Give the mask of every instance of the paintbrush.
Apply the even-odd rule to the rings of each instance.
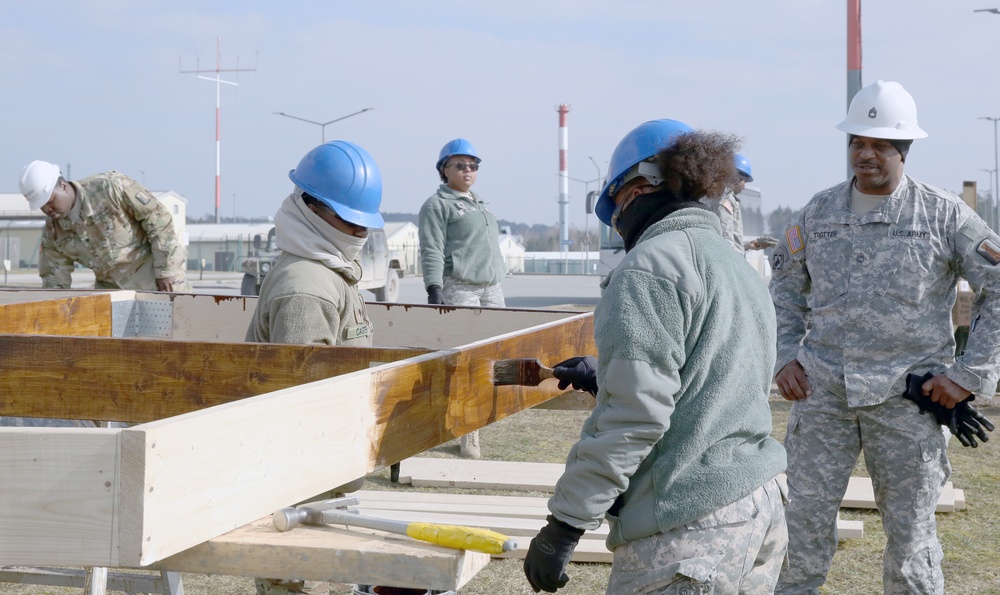
[[[538,359],[523,358],[495,361],[493,368],[493,385],[498,386],[510,385],[531,386],[538,386],[544,379],[555,378],[552,368],[544,367]]]

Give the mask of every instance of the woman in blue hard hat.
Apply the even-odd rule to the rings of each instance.
[[[313,344],[367,347],[372,345],[373,329],[358,284],[362,274],[358,257],[368,236],[368,228],[385,226],[379,211],[382,194],[382,184],[379,169],[370,154],[358,145],[344,141],[331,141],[309,151],[288,175],[294,185],[292,193],[285,199],[274,218],[276,244],[282,253],[264,279],[254,313],[246,334],[246,341],[308,345]],[[326,594],[330,589],[328,583],[283,579],[257,579],[257,593],[264,595],[284,595],[290,593]],[[363,477],[332,490],[336,493],[355,491],[363,486]]]
[[[501,284],[508,270],[499,246],[499,230],[495,216],[487,209],[486,204],[471,188],[475,182],[481,161],[470,141],[459,138],[450,141],[441,149],[436,167],[442,183],[434,194],[426,200],[419,212],[419,235],[422,271],[429,304],[486,307],[505,307]],[[478,430],[462,437],[460,444],[460,456],[479,459]]]
[[[641,125],[625,136],[611,156],[609,175],[594,212],[622,235],[627,254],[608,278],[593,317],[598,358],[573,358],[553,368],[561,386],[594,391],[597,401],[549,501],[547,524],[529,544],[523,567],[532,589],[555,592],[570,580],[565,569],[582,534],[609,521],[607,546],[615,553],[607,593],[770,593],[778,580],[787,542],[781,491],[775,476],[785,469],[785,450],[772,436],[768,398],[775,352],[775,314],[767,289],[760,277],[722,239],[720,222],[699,199],[718,196],[737,182],[733,156],[738,140],[725,134],[699,132],[676,120],[655,120]]]

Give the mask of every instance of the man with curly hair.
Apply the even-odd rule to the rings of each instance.
[[[606,280],[594,317],[597,358],[573,358],[554,367],[561,386],[593,391],[597,403],[568,459],[549,506],[548,523],[531,542],[523,567],[532,589],[554,592],[569,581],[565,569],[582,534],[609,520],[608,548],[615,553],[607,593],[697,592],[769,593],[777,581],[787,542],[781,491],[776,476],[785,469],[785,450],[771,435],[772,422],[768,402],[775,343],[774,310],[764,282],[723,239],[719,219],[698,199],[719,196],[735,182],[734,152],[739,142],[729,135],[699,132],[674,119],[643,123],[623,138],[611,157],[609,178],[596,205],[597,217],[620,232],[628,254]]]

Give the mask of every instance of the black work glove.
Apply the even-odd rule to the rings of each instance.
[[[598,389],[596,372],[597,360],[591,356],[577,356],[558,363],[553,369],[553,375],[559,380],[558,388],[564,390],[571,385],[576,390],[586,391],[596,396]]]
[[[934,414],[939,424],[947,427],[951,433],[957,437],[963,446],[976,448],[978,444],[976,438],[983,442],[987,442],[989,438],[987,431],[992,432],[995,428],[993,423],[972,406],[974,395],[956,405],[953,409],[949,409],[942,404],[933,402],[930,396],[924,395],[921,388],[924,383],[933,377],[933,373],[929,372],[921,377],[911,374],[907,375],[905,391],[903,397],[916,403],[920,409],[921,414],[928,411]]]
[[[428,300],[428,304],[433,305],[443,305],[445,304],[442,292],[440,286],[436,285],[432,285],[427,288]]]
[[[536,593],[542,590],[553,593],[567,584],[569,578],[565,573],[565,569],[571,558],[574,550],[584,532],[557,519],[551,515],[547,515],[547,524],[530,543],[523,565],[525,576]]]

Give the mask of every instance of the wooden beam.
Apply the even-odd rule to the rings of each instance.
[[[111,297],[107,294],[94,294],[19,303],[8,303],[0,304],[0,333],[11,333],[41,335],[65,335],[110,337],[112,333]]]
[[[117,475],[119,458],[118,431],[111,429],[53,428],[4,428],[0,435],[0,481],[3,487],[0,491],[0,559],[4,564],[27,565],[63,565],[66,560],[79,559],[82,551],[91,566],[115,566],[117,559],[116,512],[118,493]]]
[[[192,573],[246,576],[265,576],[439,590],[457,590],[489,562],[489,554],[440,547],[403,537],[360,528],[300,526],[286,533],[279,533],[272,528],[270,517],[266,517],[156,563],[153,568]]]
[[[400,360],[428,352],[421,349],[385,349],[238,343],[181,342],[141,339],[89,338],[28,335],[0,335],[0,416],[116,421],[134,423],[148,422],[206,408],[240,399],[367,368],[374,364]]]

